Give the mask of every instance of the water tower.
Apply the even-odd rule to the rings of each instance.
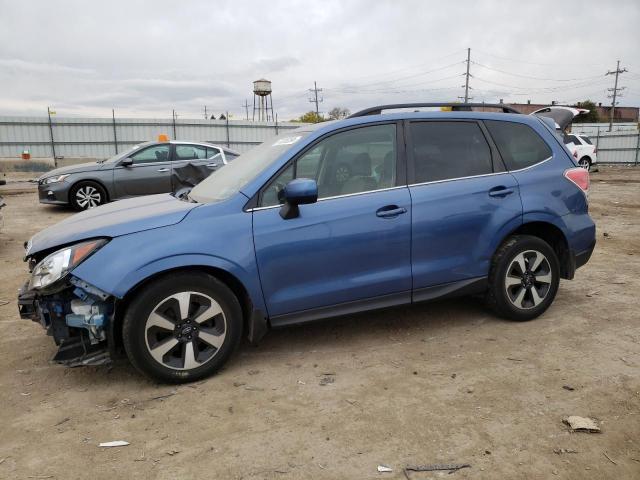
[[[273,121],[274,117],[273,110],[271,81],[264,79],[260,79],[253,82],[253,91],[254,95],[253,102],[253,120],[256,121],[256,110],[258,113],[257,121]],[[271,111],[271,115],[269,115],[269,110]]]

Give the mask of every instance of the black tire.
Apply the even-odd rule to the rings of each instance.
[[[592,162],[590,158],[586,156],[580,159],[578,163],[579,165],[580,166],[586,169],[587,171],[591,171]]]
[[[214,374],[223,366],[240,343],[243,325],[242,312],[238,299],[228,287],[213,276],[203,272],[180,272],[154,281],[135,294],[124,315],[122,336],[124,347],[128,357],[134,367],[144,374],[162,382],[181,383],[196,381]],[[222,312],[199,324],[196,320],[208,308],[206,304],[211,299]],[[180,301],[171,296],[189,294],[187,305],[187,318],[175,318],[181,307]],[[173,331],[155,325],[155,315],[162,311],[161,320],[171,319]],[[201,335],[211,336],[211,332],[222,337],[220,346],[212,347],[213,343],[207,343]],[[158,360],[150,352],[173,343],[177,343]],[[187,349],[196,354],[190,357],[199,365],[187,369]],[[188,338],[184,331],[190,327]],[[204,307],[197,302],[205,302]],[[197,358],[202,358],[201,364]],[[205,328],[208,322],[212,323]]]
[[[80,211],[98,206],[108,202],[107,194],[103,186],[96,182],[88,181],[80,181],[71,188],[69,194],[69,202],[72,207],[77,210]]]
[[[543,240],[537,237],[528,235],[515,235],[508,238],[497,250],[492,260],[489,276],[489,284],[486,299],[489,306],[500,316],[511,320],[520,321],[531,320],[539,316],[547,310],[555,298],[558,289],[560,275],[559,262],[555,251]],[[539,258],[536,254],[540,254],[543,259],[534,272],[528,270],[534,266]],[[519,273],[521,264],[525,264],[525,272]]]

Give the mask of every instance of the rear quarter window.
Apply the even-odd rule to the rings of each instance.
[[[486,126],[494,140],[499,151],[506,165],[509,170],[517,170],[529,167],[545,160],[552,156],[552,151],[545,141],[528,125],[518,123],[503,121],[485,121]]]

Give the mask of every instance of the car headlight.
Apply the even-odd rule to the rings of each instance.
[[[69,272],[106,243],[107,239],[99,239],[80,243],[57,251],[51,254],[45,258],[34,267],[29,284],[29,289],[38,289],[46,287],[63,278]]]
[[[62,175],[54,176],[45,178],[40,182],[43,184],[49,184],[61,182],[65,180],[70,174],[64,174]]]

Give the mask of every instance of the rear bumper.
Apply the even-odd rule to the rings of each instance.
[[[38,194],[40,203],[63,205],[67,205],[70,185],[68,185],[65,181],[52,184],[38,184]]]
[[[581,252],[575,253],[575,268],[577,269],[585,265],[589,260],[595,248],[596,242],[594,238],[593,244],[587,249]]]

